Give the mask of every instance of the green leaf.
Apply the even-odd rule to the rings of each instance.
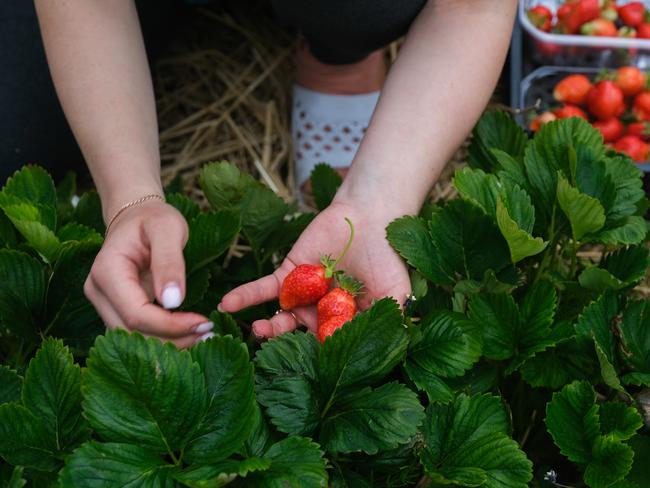
[[[8,480],[4,479],[3,488],[21,488],[26,485],[27,481],[23,478],[24,468],[21,466],[15,466],[11,472],[11,476]]]
[[[64,243],[67,241],[93,241],[101,244],[103,241],[103,237],[94,229],[75,222],[70,222],[58,230],[56,235],[60,242]]]
[[[622,309],[621,298],[608,291],[585,308],[576,323],[575,328],[577,334],[586,337],[590,337],[594,340],[595,348],[601,367],[601,371],[603,378],[611,387],[620,389],[620,384],[616,376],[618,361],[615,352],[615,340],[612,330],[613,321]]]
[[[599,409],[595,402],[596,397],[594,389],[589,383],[576,381],[564,387],[560,392],[554,393],[551,402],[547,404],[546,413],[546,426],[556,445],[560,448],[560,452],[572,461],[586,465],[592,460],[592,447],[600,435]]]
[[[487,358],[500,360],[514,358],[507,372],[511,372],[518,368],[524,361],[547,348],[555,343],[550,327],[555,309],[557,300],[553,288],[546,284],[540,284],[530,290],[523,303],[521,313],[512,296],[508,294],[476,295],[469,301],[469,316],[482,332],[483,352]]]
[[[453,271],[443,260],[439,259],[426,223],[422,218],[406,216],[392,221],[387,228],[387,238],[392,247],[412,266],[432,282],[442,284],[453,284],[455,279]]]
[[[605,223],[605,214],[604,209],[598,200],[581,192],[577,189],[571,186],[565,177],[560,173],[558,173],[557,197],[559,205],[569,220],[571,227],[574,240],[578,241],[582,239],[585,235],[594,233],[601,229]]]
[[[178,351],[171,343],[163,344],[157,339],[145,339],[137,333],[130,335],[124,330],[118,329],[98,338],[90,353],[83,379],[84,398],[83,405],[85,416],[98,435],[108,441],[132,443],[155,452],[162,453],[182,450],[195,435],[204,416],[208,398],[205,386],[205,381],[198,364],[194,363],[188,351]]]
[[[593,241],[612,245],[630,245],[637,244],[643,241],[647,232],[647,226],[643,217],[637,216],[629,216],[617,223],[617,225],[611,228],[605,228],[592,238]]]
[[[601,433],[617,441],[626,440],[634,436],[637,430],[643,426],[643,421],[636,408],[630,407],[623,403],[617,402],[606,402],[600,405],[600,415]]]
[[[20,399],[22,387],[22,379],[15,371],[11,370],[8,366],[0,365],[0,404],[19,401]]]
[[[318,209],[322,210],[329,206],[342,182],[342,179],[338,172],[328,165],[321,162],[315,166],[311,173],[310,178],[314,200]]]
[[[414,435],[424,416],[423,408],[414,392],[395,382],[391,382],[373,390],[368,387],[351,392],[340,398],[328,412],[327,416],[323,421],[320,432],[320,442],[329,452],[351,452],[360,451],[370,454],[383,450],[394,448],[407,442]]]
[[[182,472],[175,475],[174,478],[190,488],[218,488],[226,485],[233,481],[239,477],[245,477],[250,473],[257,471],[263,471],[267,469],[271,466],[271,462],[267,459],[253,457],[241,460],[236,460],[228,459],[213,465],[207,465],[196,468],[190,468]]]
[[[43,214],[43,209],[37,207],[28,203],[20,202],[22,203],[14,203],[2,207],[9,219],[29,244],[32,247],[37,251],[46,262],[51,263],[55,260],[60,244],[58,239],[52,230],[41,222],[47,218]]]
[[[556,198],[558,186],[558,169],[562,172],[566,178],[575,174],[575,165],[588,167],[597,164],[604,156],[605,152],[600,132],[585,121],[577,118],[570,118],[557,121],[544,125],[528,145],[525,152],[524,163],[530,187],[530,193],[536,208],[536,215],[544,228],[548,227]]]
[[[51,230],[55,230],[56,226],[57,192],[54,183],[50,175],[41,167],[30,165],[25,165],[6,181],[5,185],[0,193],[0,207],[4,207],[9,201],[28,203],[40,208],[42,217],[41,223]]]
[[[0,288],[6,288],[10,290],[19,291],[21,300],[30,311],[35,314],[39,314],[43,305],[45,290],[45,270],[43,264],[36,259],[23,252],[15,251],[4,249],[0,249],[0,276],[2,276],[0,283]]]
[[[527,257],[533,256],[543,251],[549,243],[538,237],[536,239],[529,233],[521,229],[517,223],[510,216],[507,209],[500,199],[497,202],[496,216],[497,224],[508,245],[512,262],[514,264]]]
[[[473,168],[480,168],[486,171],[494,171],[499,165],[497,160],[490,149],[500,149],[518,161],[522,161],[527,141],[527,136],[510,115],[499,111],[486,111],[474,128],[468,156],[468,164]]]
[[[100,443],[92,441],[83,445],[67,458],[65,468],[60,472],[59,481],[61,488],[110,488],[127,487],[154,488],[173,488],[177,486],[173,479],[176,470],[175,466],[167,464],[159,457],[144,447],[137,445],[113,443]]]
[[[241,329],[233,317],[227,313],[222,313],[215,311],[209,315],[210,320],[214,325],[212,332],[218,335],[223,336],[230,335],[239,340],[243,340],[242,332]]]
[[[165,196],[166,202],[171,205],[179,211],[188,222],[200,214],[200,209],[197,203],[190,198],[180,193],[166,193]]]
[[[200,214],[189,222],[189,238],[184,253],[188,275],[209,264],[223,254],[230,246],[239,232],[240,228],[239,217],[232,211],[221,211],[216,213],[208,213]]]
[[[650,478],[650,465],[647,461],[650,457],[650,437],[646,435],[636,435],[629,440],[628,445],[634,450],[634,459],[632,467],[627,477],[630,481],[638,483],[639,487],[643,487]]]
[[[75,209],[73,218],[78,223],[94,229],[101,235],[104,235],[106,230],[103,218],[101,202],[98,193],[94,190],[85,193],[81,196]]]
[[[85,349],[90,346],[95,337],[104,329],[103,321],[99,317],[93,306],[86,298],[83,289],[84,284],[100,247],[100,243],[94,241],[74,242],[64,243],[61,249],[48,284],[47,294],[46,317],[50,334],[63,338],[69,343]]]
[[[39,418],[23,406],[16,403],[6,403],[0,405],[0,456],[13,465],[20,465],[46,471],[53,471],[58,469],[57,450],[54,437],[46,428]]]
[[[430,224],[430,231],[434,249],[432,256],[443,264],[448,279],[440,284],[455,283],[455,274],[465,279],[482,280],[487,270],[492,270],[500,281],[511,283],[517,282],[516,272],[511,263],[509,247],[496,225],[489,216],[484,213],[482,209],[469,202],[460,200],[453,200],[433,215]]]
[[[419,456],[427,474],[435,483],[448,484],[461,484],[465,486],[504,487],[525,487],[532,478],[532,463],[528,460],[515,441],[508,437],[509,425],[505,408],[498,397],[483,395],[470,397],[461,393],[453,403],[447,405],[431,404],[427,409],[427,416],[423,432],[425,446]]]
[[[273,445],[263,457],[271,462],[270,468],[264,471],[252,473],[247,477],[247,486],[253,486],[257,488],[278,488],[295,487],[306,488],[327,487],[327,479],[326,464],[318,445],[305,438],[297,437],[289,437]]]
[[[639,202],[646,196],[643,187],[642,173],[637,166],[630,158],[618,156],[606,158],[604,166],[606,172],[615,187],[614,199],[611,205],[607,210],[607,215],[608,221],[615,221],[636,214]]]
[[[193,311],[193,310],[197,303],[204,299],[210,288],[210,282],[212,277],[209,266],[198,269],[189,275],[186,276],[186,290],[184,299],[182,305],[183,310]]]
[[[495,216],[497,201],[499,197],[500,183],[495,175],[486,173],[479,169],[462,168],[457,171],[453,179],[453,184],[463,199],[468,200],[482,208],[488,215]]]
[[[239,449],[247,438],[252,426],[255,405],[253,365],[249,362],[248,351],[245,345],[239,341],[228,337],[216,337],[195,346],[191,349],[192,358],[199,366],[204,376],[208,397],[208,408],[185,452],[185,460],[191,464],[211,463],[224,459]]]
[[[247,238],[256,249],[262,249],[264,242],[278,226],[282,224],[284,218],[288,210],[288,205],[270,189],[260,184],[258,184],[249,188],[244,195],[241,202],[242,213],[241,214],[241,219],[243,230]]]
[[[453,392],[441,378],[461,376],[476,363],[481,355],[481,346],[475,339],[465,332],[460,323],[465,317],[449,312],[440,312],[428,317],[410,343],[405,368],[412,381],[429,396],[430,401],[440,401],[444,402],[453,400]]]
[[[12,223],[5,214],[1,207],[0,210],[0,247],[5,247],[12,248],[16,246],[17,242],[17,235],[14,227]]]
[[[583,478],[588,485],[593,488],[605,488],[624,478],[629,471],[632,465],[634,453],[628,445],[620,443],[608,437],[600,437],[594,442],[593,453],[593,459],[586,468]]]
[[[265,343],[255,356],[257,393],[257,400],[264,406],[271,421],[280,431],[294,435],[302,434],[311,435],[320,421],[321,402],[316,388],[317,380],[317,371],[318,343],[313,334],[301,333],[284,334]]]
[[[622,345],[622,356],[625,362],[630,365],[633,369],[639,372],[650,374],[650,306],[648,301],[634,301],[629,303],[627,308],[624,313],[622,321],[618,324],[618,328]]]
[[[384,377],[400,362],[405,355],[408,343],[408,337],[398,305],[393,299],[385,298],[377,302],[369,309],[357,315],[353,320],[342,327],[326,340],[320,352],[318,372],[321,389],[331,400],[348,389],[357,390],[363,386],[370,385]]]
[[[25,377],[25,382],[22,392],[22,403],[28,409],[43,423],[47,430],[49,435],[55,439],[55,444],[58,451],[70,451],[86,440],[90,434],[86,421],[82,418],[81,397],[81,374],[80,367],[74,364],[74,360],[68,349],[64,347],[62,341],[49,338],[44,341],[36,355],[30,362]]]
[[[271,433],[265,419],[259,406],[256,403],[254,411],[253,426],[248,438],[245,442],[242,454],[249,457],[260,456],[264,453],[269,446],[271,441]]]

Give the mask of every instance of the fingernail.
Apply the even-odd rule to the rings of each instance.
[[[198,325],[193,328],[193,332],[198,334],[202,334],[208,332],[212,330],[214,326],[213,322],[206,322]]]
[[[174,309],[180,306],[182,302],[181,295],[181,291],[179,286],[175,283],[170,283],[164,287],[162,294],[162,304],[164,308],[169,309]]]
[[[222,313],[226,313],[225,312],[220,302],[217,306],[217,308],[218,312]]]
[[[199,343],[207,340],[215,336],[215,334],[211,332],[207,332],[209,333],[204,334],[197,339],[196,343]]]
[[[257,325],[254,324],[252,327],[252,331],[255,337],[257,338],[261,338],[261,335],[259,334],[257,329],[258,329]]]

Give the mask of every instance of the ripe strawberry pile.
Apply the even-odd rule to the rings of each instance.
[[[354,234],[354,229],[351,222],[346,219],[351,231],[349,240],[340,256],[334,261],[328,256],[322,256],[320,265],[300,264],[287,275],[282,284],[279,296],[279,300],[281,308],[288,311],[302,306],[317,305],[317,320],[318,328],[317,337],[322,342],[336,330],[355,316],[357,309],[355,298],[362,288],[362,284],[351,277],[344,275],[342,271],[334,269],[350,247]],[[330,289],[335,277],[337,286]]]
[[[564,78],[554,87],[553,98],[562,105],[554,110],[545,112],[535,118],[528,127],[535,132],[544,124],[553,120],[571,117],[580,117],[588,121],[602,133],[605,142],[618,151],[627,154],[637,162],[647,162],[650,147],[648,143],[650,139],[650,91],[646,74],[634,66],[626,66],[611,72],[603,72],[593,81],[583,74],[573,74]]]
[[[542,31],[560,34],[579,34],[593,36],[621,37],[650,39],[650,15],[642,2],[636,1],[618,5],[615,0],[566,0],[555,13],[545,6],[538,5],[528,10],[527,14],[532,24]]]

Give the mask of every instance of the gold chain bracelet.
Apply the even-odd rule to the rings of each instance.
[[[106,228],[105,237],[108,236],[111,227],[117,218],[126,210],[132,207],[150,200],[159,200],[165,203],[165,198],[158,194],[149,194],[129,202],[125,204],[117,210],[109,220]]]

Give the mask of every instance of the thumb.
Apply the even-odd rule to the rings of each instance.
[[[183,254],[183,249],[187,240],[188,233],[187,224],[181,215],[164,218],[157,218],[145,223],[144,227],[150,246],[150,267],[156,299],[165,309],[174,309],[180,306],[185,296],[185,264]]]

